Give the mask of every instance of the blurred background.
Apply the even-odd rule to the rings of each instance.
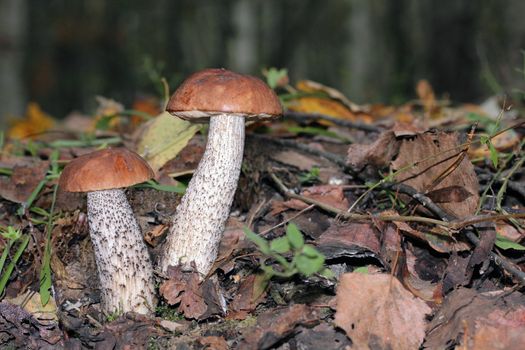
[[[189,73],[207,67],[223,67],[260,76],[263,67],[287,68],[292,82],[301,79],[311,79],[341,90],[351,100],[358,103],[400,103],[415,97],[414,86],[419,79],[427,79],[439,96],[447,96],[454,101],[479,102],[491,95],[524,87],[524,74],[517,69],[523,69],[524,59],[521,49],[525,47],[525,0],[386,0],[382,1],[368,0],[130,0],[46,0],[0,0],[0,116],[3,128],[11,117],[24,115],[28,102],[33,101],[54,117],[60,118],[74,110],[88,112],[96,106],[95,95],[103,95],[128,105],[141,96],[160,95],[160,77],[166,77],[172,90]]]

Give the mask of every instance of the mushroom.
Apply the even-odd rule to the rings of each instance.
[[[223,69],[208,69],[195,73],[185,80],[170,98],[166,110],[173,115],[192,122],[209,122],[208,140],[204,154],[174,215],[172,224],[160,258],[160,269],[166,272],[169,265],[181,265],[188,268],[193,261],[197,271],[204,275],[208,273],[217,256],[219,243],[228,217],[237,186],[243,155],[245,128],[245,120],[262,120],[275,118],[282,114],[282,108],[276,94],[261,80],[252,76],[239,74]]]
[[[151,179],[155,175],[145,160],[135,153],[123,148],[96,151],[74,159],[64,168],[59,181],[60,189],[70,192],[87,192],[87,211],[90,235],[94,249],[96,263],[99,275],[101,291],[102,309],[106,314],[132,311],[142,314],[151,314],[155,304],[153,269],[152,263],[140,229],[125,195],[123,188]]]

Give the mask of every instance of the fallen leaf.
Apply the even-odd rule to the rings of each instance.
[[[202,296],[202,292],[200,290],[200,278],[197,272],[184,272],[180,266],[170,266],[168,269],[168,273],[169,279],[161,284],[159,291],[161,296],[171,305],[179,305],[179,311],[189,318],[199,319],[207,310],[207,306]]]
[[[519,307],[515,310],[511,311],[499,309],[492,312],[486,318],[477,320],[472,339],[469,343],[467,349],[478,350],[493,350],[516,349],[525,344],[525,307]]]
[[[160,107],[160,103],[156,97],[148,96],[143,96],[138,98],[133,102],[132,106],[132,110],[144,113],[152,117],[156,116],[161,113]],[[143,123],[146,119],[140,115],[136,114],[131,116],[131,121],[132,125],[136,126]]]
[[[453,185],[453,186],[446,187],[430,191],[426,195],[435,203],[455,203],[462,202],[471,196],[471,193],[467,191],[464,187],[458,186]]]
[[[371,275],[358,273],[347,273],[342,276],[337,291],[337,303],[335,319],[335,323],[344,330],[351,339],[354,346],[359,349],[382,349],[403,350],[418,349],[424,340],[426,323],[425,318],[431,311],[425,302],[415,297],[405,289],[395,277],[385,274],[375,274]]]
[[[308,92],[323,92],[329,97],[340,102],[350,110],[354,112],[366,112],[366,109],[349,100],[342,92],[333,88],[317,82],[309,80],[300,80],[296,85],[297,89],[301,91]]]
[[[521,292],[510,292],[506,290],[497,290],[484,293],[480,293],[473,289],[460,288],[451,292],[445,299],[441,307],[437,311],[429,325],[427,336],[423,345],[423,349],[445,349],[455,345],[462,346],[457,348],[473,350],[488,349],[520,349],[525,342],[525,298]]]
[[[378,138],[372,143],[367,145],[359,144],[353,144],[349,146],[347,154],[347,164],[352,167],[356,171],[361,171],[365,166],[370,165],[379,169],[387,166],[396,154],[398,153],[399,145],[392,131],[387,131],[380,134]]]
[[[37,103],[31,102],[27,105],[27,110],[24,119],[13,121],[11,126],[7,133],[8,137],[15,139],[33,138],[38,136],[53,127],[55,123],[54,119],[43,111]]]
[[[9,178],[0,177],[0,196],[15,203],[25,203],[38,185],[45,177],[50,163],[46,161],[33,161],[31,165],[26,165],[14,166],[12,174]]]
[[[295,151],[287,150],[288,151],[283,151],[276,154],[271,155],[271,158],[279,162],[288,166],[290,165],[295,167],[303,171],[307,171],[311,170],[315,166],[319,166],[319,161],[315,159]]]
[[[342,186],[328,185],[321,185],[317,186],[313,186],[305,188],[302,190],[301,194],[306,197],[342,210],[347,210],[349,206],[348,200],[346,198],[344,194]]]
[[[365,249],[375,254],[379,255],[381,246],[379,241],[377,232],[371,223],[354,223],[342,224],[334,223],[321,235],[318,241],[319,248],[323,249],[329,246],[336,246],[354,249],[358,248]]]
[[[255,310],[256,306],[263,300],[266,294],[266,290],[268,285],[268,278],[263,274],[258,274],[256,275],[251,275],[245,278],[244,279],[236,292],[233,300],[230,305],[231,314],[229,314],[229,318],[242,319],[246,318],[249,313]]]
[[[186,146],[189,141],[201,128],[198,124],[194,124],[172,116],[168,112],[163,112],[154,119],[143,125],[143,130],[137,146],[137,151],[143,158],[147,160],[151,167],[156,172],[167,162],[171,159],[175,158],[180,151]]]
[[[244,340],[235,348],[245,350],[262,350],[269,349],[293,333],[295,328],[302,325],[310,327],[319,323],[319,315],[316,309],[303,304],[297,304],[281,309],[271,309],[258,316],[256,326],[247,329],[243,331]]]
[[[459,163],[455,163],[459,158],[458,137],[456,133],[434,132],[426,132],[409,139],[402,139],[398,157],[391,164],[392,169],[399,172],[395,177],[396,181],[402,182],[414,188],[419,192],[424,193],[454,186],[460,186],[471,195],[461,202],[443,203],[440,205],[444,210],[453,214],[460,219],[474,214],[477,209],[479,198],[478,190],[479,184],[472,164],[466,156]]]
[[[150,245],[154,247],[156,247],[160,242],[161,238],[165,235],[168,228],[170,228],[166,225],[162,224],[154,227],[150,230],[145,233],[144,236],[144,240]]]
[[[441,117],[441,113],[439,113],[439,107],[437,104],[435,95],[432,87],[428,81],[424,79],[419,80],[416,86],[416,92],[420,101],[423,105],[424,109],[428,116],[434,119]]]
[[[496,232],[504,238],[514,242],[518,242],[523,238],[525,234],[525,230],[521,230],[521,233],[517,228],[512,225],[505,222],[496,222]]]
[[[202,337],[198,340],[200,344],[204,346],[204,349],[217,350],[228,350],[229,348],[228,344],[224,338],[220,336],[204,336],[206,337]]]
[[[10,344],[9,348],[32,349],[40,349],[52,347],[54,344],[58,348],[64,348],[61,346],[64,339],[64,335],[57,322],[53,324],[42,324],[27,311],[20,306],[4,301],[0,301],[0,329],[2,329],[2,345],[6,340]]]
[[[302,327],[298,327],[296,335],[293,340],[297,349],[314,350],[318,349],[341,350],[347,350],[351,349],[351,341],[341,332],[335,329],[332,325],[324,322],[312,328]]]

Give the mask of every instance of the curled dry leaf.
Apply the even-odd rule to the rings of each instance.
[[[350,273],[342,275],[337,291],[337,303],[335,319],[335,323],[344,330],[358,349],[382,349],[403,350],[418,349],[424,339],[426,324],[425,317],[431,310],[425,302],[415,297],[403,287],[395,277],[385,274],[376,274],[370,275],[358,273]]]

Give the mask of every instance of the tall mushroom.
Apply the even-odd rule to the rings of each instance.
[[[208,140],[204,154],[175,213],[172,225],[160,258],[160,268],[165,272],[169,265],[189,265],[193,260],[198,271],[202,274],[208,273],[217,255],[218,247],[230,209],[237,186],[243,155],[245,128],[245,120],[258,120],[275,118],[283,113],[278,97],[264,82],[257,78],[232,72],[224,69],[207,69],[196,73],[187,78],[171,97],[166,109],[173,115],[192,122],[209,122]]]
[[[154,307],[155,297],[152,263],[140,230],[124,192],[123,188],[151,179],[155,175],[148,164],[134,152],[123,149],[106,149],[93,152],[75,159],[64,168],[59,181],[61,189],[70,192],[87,192],[87,212],[91,239],[93,244],[96,262],[100,281],[102,305],[103,311],[107,313],[134,311],[143,314],[151,314]]]

